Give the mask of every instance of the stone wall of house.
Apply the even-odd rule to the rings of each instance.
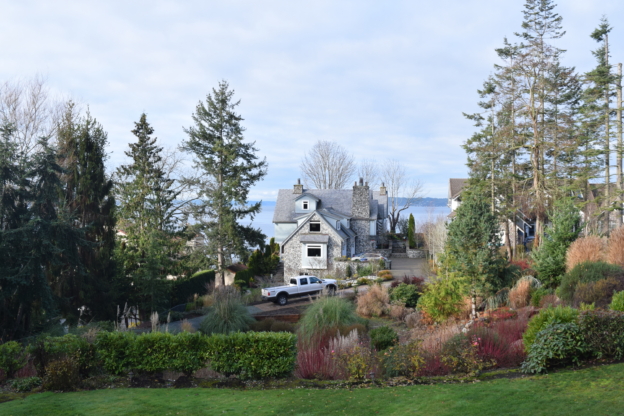
[[[352,217],[357,218],[368,218],[370,215],[370,199],[371,199],[369,186],[367,184],[365,185],[360,181],[360,185],[354,185],[353,189],[352,204]]]
[[[317,213],[311,219],[311,221],[320,221],[321,228],[320,233],[312,233],[315,234],[326,234],[330,236],[327,246],[327,268],[320,270],[302,268],[302,245],[299,240],[300,235],[310,234],[307,225],[297,232],[284,246],[284,253],[281,254],[282,261],[284,262],[284,277],[285,281],[293,276],[297,276],[302,273],[307,273],[316,275],[320,277],[333,272],[335,262],[334,258],[341,256],[341,239],[336,233],[334,229],[325,222],[321,220]]]
[[[354,255],[369,251],[371,251],[376,247],[372,247],[370,241],[370,222],[367,220],[357,220],[351,219],[351,228],[356,234],[356,246]]]
[[[410,258],[425,258],[425,252],[424,250],[414,249],[408,249],[406,250],[407,254],[407,257]]]

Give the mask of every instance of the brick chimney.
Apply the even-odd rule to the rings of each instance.
[[[352,205],[352,216],[356,218],[369,218],[370,214],[370,192],[369,188],[368,183],[364,184],[363,178],[359,178],[359,185],[356,181],[353,188]]]
[[[383,196],[387,195],[387,190],[384,183],[382,181],[382,184],[380,188],[380,195]]]
[[[300,179],[298,179],[296,184],[294,186],[293,194],[302,194],[303,192],[303,186],[300,182]]]

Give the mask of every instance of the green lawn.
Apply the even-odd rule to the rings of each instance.
[[[70,393],[52,393],[32,394],[26,398],[0,404],[0,415],[109,415],[118,414],[163,415],[224,414],[255,415],[291,414],[298,415],[327,415],[338,414],[361,415],[480,415],[624,415],[624,364],[614,364],[575,371],[567,370],[555,374],[517,379],[503,379],[466,384],[442,384],[422,386],[344,390],[250,390],[246,391],[223,389],[117,389]]]

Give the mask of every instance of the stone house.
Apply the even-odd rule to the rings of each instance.
[[[335,272],[335,257],[350,257],[360,253],[376,249],[383,240],[387,227],[386,220],[387,216],[388,198],[386,189],[383,185],[379,191],[372,191],[361,178],[351,189],[304,189],[299,180],[293,189],[279,189],[273,220],[275,231],[275,242],[280,244],[280,255],[284,264],[285,277],[307,273],[325,274]]]
[[[224,272],[224,278],[226,286],[233,285],[236,280],[236,274],[240,271],[247,270],[248,268],[246,265],[239,263],[233,264],[227,267]],[[217,287],[220,286],[220,280],[217,275],[217,277],[215,280],[215,284]]]

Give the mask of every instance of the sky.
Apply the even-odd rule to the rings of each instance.
[[[465,154],[460,146],[475,130],[461,114],[477,112],[477,92],[497,61],[494,49],[501,46],[505,37],[513,39],[522,21],[523,0],[353,1],[155,1],[18,1],[0,0],[0,83],[42,76],[57,97],[70,97],[87,107],[108,133],[111,170],[127,161],[124,152],[135,138],[130,132],[144,111],[163,147],[176,148],[185,138],[184,128],[191,126],[194,109],[224,79],[236,93],[247,141],[255,141],[259,157],[268,159],[268,175],[251,190],[250,200],[275,200],[279,188],[290,188],[300,176],[300,158],[319,140],[333,140],[352,152],[357,160],[365,158],[377,160],[398,159],[423,186],[425,197],[446,197],[449,177],[466,177]],[[562,62],[584,73],[596,64],[590,52],[598,46],[589,36],[605,14],[611,22],[612,62],[624,62],[624,0],[560,0],[557,9],[567,33],[556,45],[567,50]]]

